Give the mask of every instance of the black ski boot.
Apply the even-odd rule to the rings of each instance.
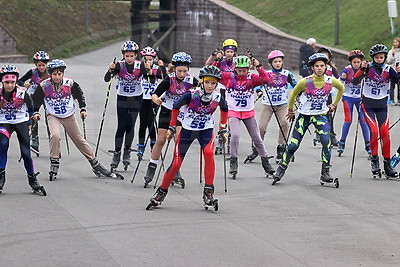
[[[341,140],[340,140],[338,144],[337,153],[338,151],[338,156],[341,157],[341,155],[344,151],[345,147],[345,142]]]
[[[389,159],[384,159],[384,175],[385,175],[387,179],[392,178],[398,178],[398,174],[393,168],[391,165],[391,160]]]
[[[337,139],[336,138],[336,134],[331,133],[330,137],[331,139],[331,146],[334,147],[338,147],[339,143]]]
[[[281,162],[278,167],[276,171],[273,176],[274,181],[273,179],[272,185],[274,185],[282,179],[284,175],[287,168],[287,165],[283,165]]]
[[[277,164],[279,164],[283,158],[283,155],[285,151],[285,145],[283,144],[279,144],[277,147],[277,154],[275,160]]]
[[[92,159],[94,160],[89,160],[90,165],[92,166],[92,170],[95,175],[99,177],[103,176],[110,177],[116,179],[124,180],[124,178],[121,174],[113,172],[114,171],[109,170],[100,163],[97,159],[97,158]]]
[[[165,190],[160,187],[159,186],[155,194],[151,197],[150,202],[146,208],[146,210],[149,210],[160,205],[164,200],[168,192],[168,189]]]
[[[174,184],[180,185],[183,190],[185,187],[185,182],[181,175],[180,170],[178,170],[178,171],[175,175],[173,182],[172,181],[171,185],[174,186]]]
[[[313,140],[313,145],[316,146],[316,145],[321,143],[320,134],[317,133],[317,130],[315,133],[315,136]]]
[[[5,170],[1,170],[0,173],[0,193],[2,193],[2,189],[3,189],[5,182]]]
[[[122,155],[124,168],[125,172],[128,168],[128,167],[131,163],[130,159],[131,155],[131,151],[130,147],[129,149],[124,148],[123,157]]]
[[[217,145],[215,149],[215,155],[218,155],[223,153],[223,144],[224,146],[222,138],[218,136],[218,140]]]
[[[231,157],[230,160],[230,168],[229,172],[232,176],[232,179],[236,179],[236,176],[238,172],[238,158]]]
[[[56,179],[57,177],[58,172],[59,168],[59,159],[57,158],[50,158],[50,165],[49,180],[52,181]]]
[[[145,182],[144,187],[145,189],[152,180],[153,180],[155,173],[155,172],[157,168],[157,164],[150,162],[147,169],[146,174],[144,178]]]
[[[121,151],[116,151],[110,150],[108,151],[113,153],[113,157],[111,163],[110,162],[111,171],[114,172],[117,168],[119,164],[121,155]]]
[[[275,173],[275,169],[273,168],[269,162],[269,161],[268,157],[261,157],[262,166],[266,174],[266,177],[269,177],[269,175],[273,175]]]
[[[252,147],[252,152],[248,155],[244,161],[244,165],[245,164],[248,162],[250,162],[250,163],[259,155],[257,150],[255,146],[253,144]]]
[[[376,178],[382,178],[382,175],[381,170],[379,164],[379,158],[376,154],[376,156],[372,156],[370,157],[371,165],[371,169],[374,180]]]
[[[38,180],[37,182],[37,177],[40,173],[38,172],[30,175],[27,175],[29,184],[31,187],[34,193],[41,194],[46,197],[47,193],[43,186],[39,184]]]
[[[143,144],[138,144],[137,147],[138,145],[137,153],[138,161],[141,161],[143,158],[143,156],[145,148]]]
[[[336,188],[340,187],[339,186],[339,183],[338,178],[334,178],[330,175],[330,171],[331,165],[324,163],[322,165],[321,171],[320,184],[323,185],[326,183],[333,183]]]
[[[39,136],[33,136],[32,134],[31,141],[31,147],[30,145],[31,151],[35,154],[36,154],[37,157],[39,157]]]
[[[205,185],[203,193],[203,197],[204,205],[205,210],[208,210],[209,207],[213,207],[215,211],[218,211],[218,199],[214,199],[213,194],[214,196],[214,186],[212,185]]]

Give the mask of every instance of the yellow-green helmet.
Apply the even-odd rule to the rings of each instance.
[[[244,55],[242,55],[235,58],[235,65],[236,63],[235,67],[238,68],[249,68],[250,66],[250,58]]]

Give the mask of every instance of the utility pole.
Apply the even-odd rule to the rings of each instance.
[[[337,45],[339,44],[339,12],[340,0],[336,0],[336,5],[335,22],[335,40],[334,44]]]

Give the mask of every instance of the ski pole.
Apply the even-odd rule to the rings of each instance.
[[[85,118],[82,117],[82,121],[84,136],[85,141],[87,139],[86,134],[86,127]]]
[[[158,106],[155,111],[153,111],[154,116],[153,121],[151,127],[147,136],[144,145],[144,147],[145,149],[150,138],[150,136],[154,126],[157,127],[156,124],[156,118],[158,111]],[[138,162],[132,178],[131,181],[131,183],[133,183],[135,178],[138,171],[138,169],[142,160],[140,157]]]
[[[96,145],[95,154],[96,158],[97,156],[98,151],[101,135],[104,123],[105,115],[106,115],[106,111],[108,103],[112,81],[113,77],[112,76],[109,82],[106,96],[104,108],[102,116],[101,125],[100,123],[100,128]],[[115,65],[116,59],[116,57],[115,56],[113,62]]]
[[[224,190],[226,194],[227,191],[227,179],[226,164],[226,159],[225,142],[223,142],[223,159],[224,175]]]
[[[203,160],[202,149],[200,146],[200,169],[199,173],[200,181],[200,185],[202,182],[202,173],[203,167],[202,169]]]
[[[171,140],[172,139],[168,140],[168,141],[165,151],[164,150],[164,155],[162,159],[162,163],[163,165],[166,155],[166,154],[168,150]],[[155,181],[154,186],[153,188],[155,189],[157,185],[158,181],[161,171],[161,166],[160,166],[157,176],[156,180]]]
[[[361,122],[361,112],[362,112],[361,108],[362,104],[362,100],[360,100],[360,102],[358,112],[358,119],[356,127],[356,131],[354,143],[353,150],[352,159],[350,175],[349,177],[352,178],[354,169],[355,162],[356,146],[357,146],[358,134],[359,125]],[[363,95],[364,83],[363,83],[361,87],[361,95]]]
[[[35,127],[37,127],[37,123],[35,120],[31,128],[31,132],[30,132],[28,141],[29,141],[28,143],[30,144],[31,137]],[[22,154],[21,153],[19,160],[18,158],[18,162],[21,162],[22,158]]]
[[[67,152],[69,156],[70,154],[70,152],[68,138],[67,133],[65,129],[64,127],[64,129],[65,139],[67,148]]]
[[[388,131],[390,131],[400,120],[400,118],[398,119],[389,127]],[[378,139],[378,142],[381,138],[380,136]]]

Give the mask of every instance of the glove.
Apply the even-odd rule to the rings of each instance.
[[[218,133],[218,134],[221,139],[223,143],[227,143],[226,142],[228,139],[228,130],[225,128],[223,128],[219,130]]]

